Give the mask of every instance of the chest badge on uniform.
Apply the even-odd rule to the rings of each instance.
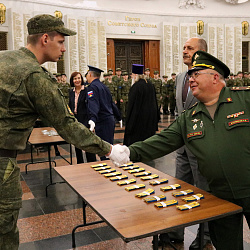
[[[236,118],[240,115],[243,115],[244,113],[244,111],[240,111],[242,112],[235,113],[227,116],[228,119],[232,118]]]
[[[94,97],[93,96],[93,91],[89,91],[88,94],[88,98]]]
[[[197,122],[201,119],[193,119],[192,122],[196,123]]]
[[[227,98],[227,102],[232,102],[232,98]]]
[[[196,115],[196,111],[195,109],[192,113],[192,117],[195,113]]]
[[[193,127],[194,131],[195,130],[197,129],[197,125],[196,123]]]
[[[200,128],[204,127],[203,126],[203,121],[201,121],[200,124]]]

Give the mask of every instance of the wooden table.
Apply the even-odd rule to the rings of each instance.
[[[43,127],[41,128],[34,128],[28,140],[28,142],[31,146],[31,162],[25,165],[26,172],[27,175],[27,169],[28,165],[40,163],[49,162],[50,179],[50,183],[46,186],[46,196],[48,196],[47,190],[50,185],[54,185],[58,182],[53,182],[52,177],[52,161],[56,167],[56,162],[51,160],[51,156],[50,152],[51,148],[52,145],[56,145],[67,144],[67,142],[60,136],[59,136],[54,128],[50,127]],[[34,161],[33,155],[32,146],[47,146],[48,150],[48,160],[38,161]],[[61,155],[62,154],[56,155],[64,159],[66,162],[72,165],[72,148],[70,143],[70,161],[69,161]],[[56,135],[53,135],[53,131]]]
[[[234,204],[216,197],[200,189],[180,180],[161,172],[142,163],[133,164],[145,168],[146,171],[150,171],[154,174],[160,175],[158,179],[166,178],[169,180],[167,184],[162,184],[155,186],[150,185],[148,180],[143,182],[139,177],[136,178],[131,174],[117,167],[115,168],[128,176],[128,179],[134,178],[137,180],[137,184],[142,183],[146,185],[146,188],[134,190],[129,192],[125,190],[125,186],[130,186],[135,184],[130,184],[123,186],[117,185],[117,181],[111,181],[89,166],[100,163],[106,163],[113,168],[115,166],[109,161],[102,161],[104,162],[88,163],[70,166],[56,167],[55,171],[69,184],[76,193],[80,195],[83,199],[104,221],[116,231],[125,242],[127,242],[154,235],[154,239],[158,239],[158,234],[165,233],[174,229],[180,228],[220,218],[237,213],[241,212],[242,208]],[[174,206],[163,208],[156,208],[153,203],[147,204],[140,198],[135,197],[135,194],[142,192],[149,188],[155,189],[155,195],[165,194],[167,200],[176,199],[180,205],[187,204],[180,197],[176,198],[172,195],[172,191],[163,192],[159,188],[174,184],[181,184],[181,189],[174,190],[177,191],[192,189],[195,194],[199,193],[203,194],[205,198],[200,201],[200,207],[184,211],[180,211]],[[154,249],[158,249],[158,241]]]

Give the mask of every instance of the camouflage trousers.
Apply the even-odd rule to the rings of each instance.
[[[16,163],[16,159],[10,158],[0,157],[0,250],[14,250],[18,249],[19,243],[19,232],[17,226],[17,222],[19,211],[21,207],[22,201],[21,196],[22,198],[22,191],[20,183],[20,170]]]

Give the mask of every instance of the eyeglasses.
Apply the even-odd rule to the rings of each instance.
[[[214,73],[204,72],[196,71],[192,73],[191,72],[190,78],[193,77],[191,78],[196,79],[199,75],[204,74],[214,75]]]

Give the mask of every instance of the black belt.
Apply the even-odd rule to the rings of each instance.
[[[0,157],[3,157],[16,158],[17,154],[17,150],[12,150],[4,149],[0,149]]]

